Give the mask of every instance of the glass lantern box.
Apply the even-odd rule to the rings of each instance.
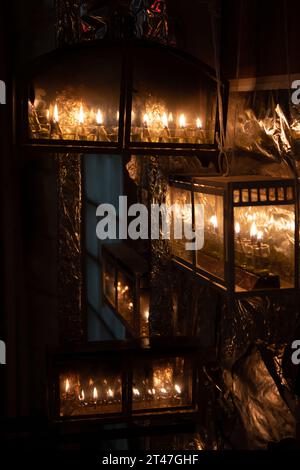
[[[187,253],[181,241],[172,240],[172,248],[175,261],[195,271],[201,279],[222,291],[237,295],[248,295],[252,293],[295,289],[298,284],[298,247],[299,235],[296,229],[298,225],[298,215],[296,211],[295,180],[263,177],[259,176],[209,177],[195,177],[187,184],[182,177],[177,176],[170,179],[170,192],[173,196],[172,203],[176,200],[192,200],[193,208],[189,214],[195,229],[203,224],[204,242],[201,248]],[[183,217],[183,212],[174,211],[173,217]]]
[[[118,316],[127,329],[128,333],[134,337],[145,337],[149,336],[149,290],[148,267],[147,262],[131,248],[125,244],[119,243],[117,244],[107,244],[102,246],[102,286],[103,298],[106,303]]]
[[[121,102],[122,56],[120,49],[116,45],[108,43],[99,51],[99,47],[93,43],[79,46],[75,46],[53,52],[43,57],[34,65],[28,86],[28,135],[30,143],[38,145],[73,145],[89,147],[103,147],[111,149],[120,147],[119,121],[124,118],[120,113]]]
[[[132,56],[133,68],[133,92],[130,97],[132,102],[130,137],[129,147],[137,149],[141,147],[156,148],[185,148],[190,147],[199,148],[204,147],[209,148],[214,146],[215,142],[216,120],[216,82],[210,70],[199,61],[174,49],[156,44],[137,43],[133,50]]]
[[[67,47],[42,56],[29,67],[27,75],[23,78],[22,101],[23,110],[20,128],[24,145],[48,151],[92,152],[90,148],[104,152],[119,154],[123,151],[139,154],[151,153],[155,149],[156,153],[183,152],[191,153],[201,149],[211,154],[217,151],[215,135],[217,130],[217,91],[215,74],[211,69],[195,58],[176,49],[153,42],[139,40],[129,41],[120,41],[100,40]]]
[[[49,395],[50,414],[53,420],[83,419],[96,418],[109,421],[120,421],[150,414],[160,414],[174,412],[196,412],[197,406],[195,401],[197,382],[196,347],[180,339],[166,341],[155,340],[149,345],[139,343],[121,342],[91,343],[83,347],[76,347],[53,354],[50,360]]]

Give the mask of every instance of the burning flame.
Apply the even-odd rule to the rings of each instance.
[[[198,117],[196,121],[196,125],[198,129],[201,129],[202,127],[202,122],[200,118]]]
[[[166,394],[167,392],[166,387],[165,389],[164,387],[160,389],[161,393]]]
[[[177,393],[180,394],[181,394],[181,387],[179,385],[175,384],[174,388]]]
[[[84,390],[81,390],[81,394],[79,395],[79,399],[80,401],[84,401],[85,397]]]
[[[169,123],[168,122],[168,118],[166,113],[164,113],[162,117],[162,123],[165,128],[167,128]]]
[[[144,125],[148,126],[149,122],[149,117],[147,113],[145,113],[143,117],[143,119]]]
[[[55,123],[58,123],[59,119],[58,108],[57,104],[55,104],[53,114],[53,119]]]
[[[170,112],[168,117],[168,121],[171,122],[173,122],[174,118],[173,120],[173,116],[172,112]]]
[[[46,117],[49,122],[50,116],[50,111],[49,108],[46,112]]]
[[[216,230],[217,226],[218,228],[218,220],[216,215],[213,215],[210,219],[210,222]]]
[[[240,234],[241,229],[240,224],[239,222],[236,222],[235,227],[235,232],[237,235]]]
[[[181,128],[184,128],[186,125],[186,119],[184,114],[181,114],[179,118],[179,124]]]
[[[68,393],[70,389],[70,386],[69,379],[66,379],[65,385],[65,389],[66,393]]]
[[[96,118],[97,124],[102,125],[103,123],[103,117],[102,113],[100,109],[98,109]]]
[[[85,118],[82,104],[81,103],[80,107],[78,119],[80,124],[83,124],[84,122],[84,118]]]
[[[96,387],[94,387],[93,392],[93,399],[96,400],[98,399],[98,392]]]
[[[133,388],[133,394],[136,396],[140,396],[140,392],[137,388]]]
[[[250,229],[250,237],[252,238],[257,236],[257,227],[255,222],[253,222]]]
[[[114,394],[111,388],[109,388],[107,392],[108,397],[113,398],[114,396]]]
[[[263,236],[263,232],[262,231],[258,231],[257,234],[257,240],[260,241],[262,240]]]
[[[149,319],[149,310],[145,310],[144,313],[144,317],[147,322]]]

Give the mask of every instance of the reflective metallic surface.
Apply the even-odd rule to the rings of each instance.
[[[83,341],[84,337],[84,317],[82,309],[82,292],[83,278],[82,255],[82,240],[81,236],[82,226],[82,190],[81,159],[80,155],[72,154],[60,154],[58,157],[58,179],[57,183],[58,189],[58,260],[59,268],[58,279],[59,301],[60,335],[63,342]]]

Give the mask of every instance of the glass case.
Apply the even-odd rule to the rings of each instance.
[[[194,254],[192,250],[187,250],[185,245],[191,241],[187,239],[186,234],[193,229],[192,194],[190,184],[188,183],[189,179],[187,178],[179,178],[176,182],[176,186],[170,186],[168,193],[168,207],[173,209],[169,215],[170,219],[170,236],[173,255],[180,260],[189,264],[193,264],[193,258]]]
[[[187,144],[208,146],[215,143],[216,117],[216,83],[204,65],[194,59],[171,48],[154,46],[150,47],[144,44],[138,46],[134,49],[133,84],[130,143],[135,146],[144,145],[148,146],[160,144],[164,147],[176,146],[183,147]]]
[[[193,260],[189,253],[188,266],[195,271],[199,277],[222,291],[239,295],[275,290],[295,289],[298,284],[298,246],[299,242],[298,223],[298,216],[296,212],[296,201],[295,182],[291,179],[281,179],[256,176],[237,176],[233,177],[207,176],[203,177],[193,177],[184,191],[191,194],[184,199],[193,201],[193,216],[194,226],[204,223],[204,242],[202,247],[196,250]],[[182,176],[170,178],[170,186],[175,199],[181,201]],[[178,242],[172,244],[174,259],[181,264],[186,264],[187,256],[186,251],[177,249]]]
[[[59,374],[59,417],[80,417],[103,414],[107,415],[114,414],[122,414],[122,372],[120,364],[117,358],[112,357],[109,361],[100,362],[91,357],[89,360],[80,359],[75,365],[71,363],[61,367]]]
[[[79,419],[84,420],[91,418],[97,418],[107,420],[121,421],[144,415],[169,413],[173,411],[190,413],[197,411],[196,394],[198,375],[197,346],[185,338],[154,339],[148,344],[140,342],[119,342],[93,343],[83,346],[73,346],[66,350],[56,352],[50,357],[49,394],[50,415],[52,419],[57,420]]]
[[[184,357],[163,358],[158,357],[141,360],[137,359],[133,368],[132,399],[132,407],[133,413],[148,412],[155,410],[190,407],[193,405],[193,377],[192,362],[190,358]]]
[[[147,262],[132,249],[124,243],[102,245],[102,252],[103,267],[102,278],[103,299],[118,316],[126,327],[129,334],[136,337],[143,336],[149,336],[149,290],[148,267]]]
[[[105,149],[110,153],[119,154],[123,151],[139,154],[150,153],[154,149],[159,153],[170,151],[193,153],[197,150],[217,151],[216,137],[217,125],[217,92],[215,72],[197,59],[174,48],[143,40],[125,41],[116,41],[102,40],[79,44],[55,51],[42,57],[28,67],[28,71],[23,80],[23,110],[20,128],[24,144],[48,151],[52,149],[67,150],[71,152],[89,152],[90,148]]]
[[[29,86],[28,97],[28,137],[32,143],[51,143],[56,144],[61,140],[65,146],[72,143],[86,145],[102,145],[106,147],[116,147],[119,140],[120,103],[122,72],[122,55],[120,49],[112,44],[105,43],[105,47],[100,48],[93,44],[77,46],[51,53],[44,57],[35,65]]]

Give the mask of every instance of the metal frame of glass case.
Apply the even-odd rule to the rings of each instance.
[[[149,277],[148,266],[146,261],[132,249],[124,243],[118,243],[114,244],[106,244],[102,246],[102,298],[106,303],[120,319],[132,337],[145,337],[149,336]]]
[[[179,250],[173,242],[174,261],[177,265],[194,272],[199,279],[232,297],[267,295],[297,291],[299,279],[299,215],[297,211],[296,190],[295,180],[291,179],[258,176],[208,177],[188,177],[184,175],[170,177],[170,191],[174,190],[185,191],[192,202],[191,214],[193,229],[197,226],[197,215],[194,211],[198,204],[204,204],[204,245],[202,249],[192,252],[189,259],[179,242]],[[276,236],[280,238],[280,246],[276,245]],[[214,209],[205,211],[205,204],[209,209],[209,204]],[[284,249],[289,255],[284,258]],[[208,256],[206,252],[214,254]]]
[[[52,353],[49,357],[49,415],[52,422],[58,422],[99,420],[101,422],[124,422],[141,418],[168,415],[180,416],[197,414],[198,410],[197,396],[199,359],[199,352],[196,344],[184,338],[169,338],[167,342],[165,339],[153,339],[150,344],[143,342],[116,342],[92,343],[82,346],[71,346],[67,349]]]
[[[147,41],[135,40],[119,42],[103,40],[76,45],[54,51],[40,58],[30,67],[29,72],[23,79],[21,91],[22,112],[19,119],[21,140],[24,146],[33,149],[55,152],[105,153],[164,154],[200,154],[206,157],[214,157],[217,153],[216,133],[218,129],[216,78],[212,69],[193,57],[174,48]],[[60,82],[60,77],[64,74],[80,84],[80,73],[91,73],[85,69],[93,69],[94,63],[96,77],[101,76],[101,60],[105,61],[102,68],[110,69],[109,60],[119,60],[120,76],[115,79],[119,82],[118,91],[118,108],[113,111],[118,114],[118,137],[114,142],[104,141],[81,140],[80,130],[76,131],[76,137],[69,139],[62,139],[64,132],[60,132],[53,138],[28,138],[29,123],[28,118],[28,102],[34,103],[35,93],[30,81],[42,74],[51,75],[53,83]],[[54,110],[50,119],[50,109],[43,112],[50,128],[59,122]],[[157,103],[149,110],[149,99],[156,93],[155,87],[161,87]],[[154,138],[149,138],[148,126],[151,120],[156,131],[160,133]],[[191,123],[187,122],[184,106],[191,105]],[[165,109],[159,100],[169,94],[169,108]],[[141,108],[142,99],[138,91],[139,90],[147,96],[147,105],[145,109]],[[193,108],[197,102],[197,113],[207,109],[205,116],[197,116]],[[90,57],[91,65],[81,66],[80,60],[88,60],[85,56]],[[170,102],[174,98],[174,106],[181,106],[180,110],[170,109]],[[148,90],[146,80],[152,81],[154,90]],[[134,116],[133,102],[139,114]],[[176,76],[170,77],[170,67]],[[138,127],[139,138],[135,138]],[[201,91],[199,99],[194,98]],[[95,132],[100,132],[100,124]],[[34,113],[30,119],[34,121]],[[180,86],[181,94],[177,93]],[[65,85],[72,86],[72,82]],[[93,76],[93,81],[98,80]],[[70,72],[73,66],[74,72]],[[209,138],[205,136],[211,133]],[[176,111],[177,117],[173,116]]]

